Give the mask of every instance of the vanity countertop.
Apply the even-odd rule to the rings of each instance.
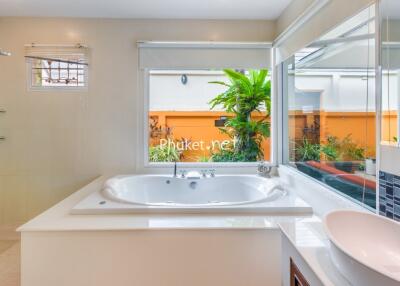
[[[318,216],[313,216],[308,218],[297,218],[293,217],[289,218],[280,218],[277,222],[282,232],[292,244],[300,255],[323,284],[327,286],[351,286],[351,284],[341,275],[333,264],[330,257],[329,250],[329,241],[323,228],[322,220]]]

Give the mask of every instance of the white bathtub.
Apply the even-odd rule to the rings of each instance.
[[[106,181],[103,191],[104,195],[111,200],[126,203],[139,205],[154,206],[196,207],[199,206],[223,206],[245,204],[275,200],[286,193],[277,183],[260,177],[244,176],[221,176],[213,178],[189,179],[172,178],[165,176],[117,176]]]
[[[121,175],[107,179],[100,190],[95,191],[72,209],[73,214],[133,213],[138,212],[188,212],[192,213],[215,212],[274,212],[278,213],[289,212],[312,213],[311,207],[299,198],[290,194],[280,186],[279,180],[250,175],[224,175],[211,178],[199,178],[195,179],[183,178],[176,178],[165,175]]]

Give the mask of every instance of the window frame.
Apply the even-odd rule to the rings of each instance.
[[[32,80],[33,72],[33,63],[30,59],[29,61],[26,61],[26,76],[27,90],[30,92],[40,92],[47,91],[52,92],[56,91],[69,92],[84,92],[88,91],[89,79],[88,72],[89,74],[89,69],[88,65],[83,65],[84,77],[84,86],[72,86],[74,85],[69,86],[65,85],[66,86],[34,86]],[[50,53],[46,56],[51,57]],[[65,55],[68,56],[67,52]]]
[[[148,135],[149,117],[150,73],[152,69],[148,68],[140,69],[138,66],[138,94],[137,107],[138,123],[137,128],[138,132],[137,141],[137,146],[136,171],[140,173],[162,173],[168,168],[173,168],[174,162],[150,162],[148,157],[149,153],[148,147],[149,141]],[[216,169],[220,172],[225,173],[244,173],[248,174],[255,173],[257,166],[260,162],[219,162],[215,163],[211,162],[177,162],[179,168],[188,169]],[[274,48],[270,46],[271,65],[268,69],[270,73],[271,89],[271,117],[270,156],[271,161],[264,161],[265,165],[270,166],[277,166],[278,162],[277,145],[278,132],[275,118],[277,117],[277,105],[274,79],[275,69],[273,64],[274,60]],[[198,68],[179,68],[179,70],[202,70]],[[225,45],[233,46],[243,44],[241,43],[226,43]],[[172,67],[167,70],[172,69],[176,70],[176,68]],[[204,47],[209,47],[205,42]],[[155,70],[166,70],[158,68]]]

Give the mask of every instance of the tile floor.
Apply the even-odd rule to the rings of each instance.
[[[8,241],[0,240],[0,286],[20,286],[20,243],[15,241]]]

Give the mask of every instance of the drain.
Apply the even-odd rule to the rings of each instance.
[[[106,204],[106,201],[100,201],[99,204],[102,205]]]
[[[166,184],[170,184],[170,180],[168,180],[167,179]]]

